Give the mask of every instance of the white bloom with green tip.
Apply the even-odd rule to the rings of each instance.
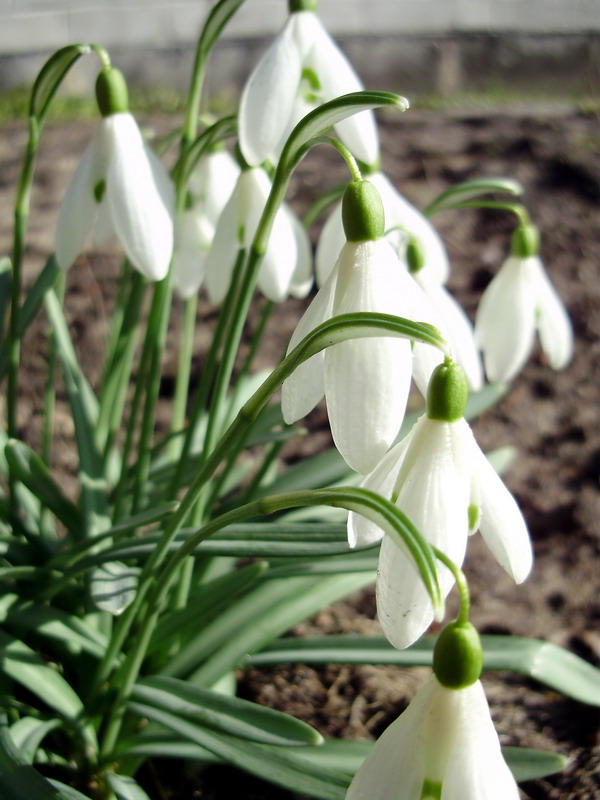
[[[564,368],[573,356],[573,332],[567,312],[549,279],[537,251],[537,241],[531,242],[531,226],[520,226],[513,237],[512,252],[483,294],[476,316],[475,330],[476,340],[483,353],[485,368],[489,380],[495,382],[509,381],[517,375],[524,365],[533,348],[536,330],[539,336],[541,347],[551,367],[556,370]]]
[[[447,689],[433,675],[397,720],[390,725],[379,739],[357,772],[346,794],[346,800],[519,800],[519,791],[514,778],[503,757],[498,737],[492,722],[487,701],[480,680],[462,689]]]
[[[307,111],[339,96],[364,89],[363,85],[346,58],[323,27],[316,14],[309,10],[301,10],[290,14],[288,22],[252,72],[242,93],[239,115],[239,134],[242,153],[249,164],[258,165],[268,160],[276,164],[286,139],[296,124]],[[341,122],[336,126],[336,132],[356,157],[369,165],[378,158],[378,140],[372,111],[364,111]]]
[[[265,170],[259,167],[242,170],[231,196],[219,219],[206,264],[206,287],[212,301],[216,303],[222,302],[228,290],[239,251],[250,247],[257,229],[271,189],[271,182]],[[312,283],[312,259],[308,237],[301,224],[287,205],[283,204],[277,211],[258,277],[258,287],[269,300],[280,302],[290,294],[297,297],[302,297],[309,293]]]
[[[96,246],[116,235],[128,259],[150,281],[160,281],[167,275],[173,250],[173,215],[175,195],[171,180],[161,162],[145,144],[136,122],[127,110],[114,111],[103,109],[104,116],[97,127],[92,139],[69,184],[58,215],[55,241],[56,261],[64,269],[68,269],[83,248],[90,233]],[[106,73],[111,80],[118,71],[109,69],[100,74],[99,79]],[[118,104],[117,108],[126,107],[126,102]]]
[[[426,414],[421,417],[406,437],[390,451],[361,485],[392,500],[429,542],[460,566],[464,558],[468,535],[478,529],[498,562],[518,584],[528,576],[532,563],[532,550],[526,524],[516,502],[476,443],[468,423],[462,417],[466,395],[466,383],[464,387],[464,399],[458,394],[448,400],[436,398],[450,368],[450,390],[453,394],[458,385],[453,378],[464,381],[456,364],[437,367],[431,379]],[[378,616],[386,636],[393,645],[400,649],[407,647],[422,635],[434,619],[432,602],[411,560],[403,550],[375,524],[352,511],[348,518],[348,539],[351,547],[365,546],[382,540],[376,586]],[[443,596],[447,595],[454,581],[449,569],[440,565],[438,572]]]

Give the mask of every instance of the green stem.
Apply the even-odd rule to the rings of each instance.
[[[457,621],[462,624],[469,621],[470,611],[470,596],[467,579],[463,571],[447,555],[437,548],[432,546],[436,558],[447,567],[454,577],[459,597],[459,612],[457,617]]]
[[[185,300],[183,312],[180,352],[179,356],[170,430],[172,434],[180,433],[184,426],[189,387],[198,299],[197,293]],[[173,438],[170,449],[172,458],[175,462],[178,452],[181,448],[181,438]]]
[[[470,201],[464,201],[454,204],[450,210],[468,208],[483,209],[491,209],[505,211],[512,213],[516,216],[522,226],[530,224],[530,217],[526,208],[520,204],[500,201],[492,201],[472,200]]]
[[[347,147],[338,139],[334,137],[326,137],[326,141],[334,147],[342,156],[346,162],[346,164],[352,176],[352,180],[358,182],[362,181],[363,177],[361,171],[355,158]]]

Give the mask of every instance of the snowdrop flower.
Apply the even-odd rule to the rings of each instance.
[[[234,188],[240,173],[240,167],[226,150],[215,150],[202,159],[190,182],[189,197],[189,205],[176,220],[175,233],[175,247],[173,256],[172,275],[174,290],[183,300],[197,292],[204,279],[206,258],[213,240],[218,220]]]
[[[351,467],[359,472],[366,473],[373,469],[396,437],[404,415],[412,372],[411,346],[409,341],[390,337],[355,339],[337,344],[308,359],[283,383],[282,408],[285,421],[289,424],[307,414],[325,394],[333,439],[340,453]],[[422,312],[425,299],[415,283],[401,266],[393,250],[383,238],[384,221],[380,198],[372,184],[364,181],[349,183],[344,196],[344,223],[347,238],[333,271],[301,319],[291,339],[288,352],[316,327],[329,318],[345,313],[373,311],[427,321]]]
[[[58,215],[55,246],[57,263],[64,269],[69,268],[82,249],[90,232],[95,246],[116,235],[128,259],[150,281],[160,281],[167,275],[173,248],[173,225],[174,191],[170,178],[160,161],[145,144],[135,121],[127,109],[127,91],[123,75],[115,68],[106,68],[99,73],[96,88],[97,102],[103,117],[69,184]]]
[[[387,177],[382,172],[373,172],[364,178],[374,185],[380,194],[384,209],[387,239],[399,255],[403,255],[406,248],[407,238],[418,241],[421,247],[424,273],[441,285],[447,281],[449,273],[449,262],[443,242],[434,227],[422,213],[400,194]],[[323,285],[329,274],[345,241],[342,220],[341,202],[335,206],[328,218],[320,235],[315,256],[317,280],[319,286]]]
[[[286,25],[254,69],[243,91],[240,103],[239,120],[240,146],[246,160],[250,165],[258,165],[267,160],[276,163],[289,133],[305,113],[323,103],[345,94],[363,89],[361,82],[345,57],[325,30],[315,13],[316,0],[289,0],[290,16]],[[377,135],[372,111],[364,111],[349,118],[336,125],[336,132],[356,157],[369,165],[376,160],[378,152]]]
[[[539,236],[535,227],[531,225],[521,225],[514,233],[511,246],[511,254],[483,294],[476,317],[475,329],[476,339],[483,353],[486,373],[490,381],[509,381],[520,371],[532,350],[537,329],[542,349],[553,369],[562,369],[571,360],[573,352],[573,332],[567,313],[548,277],[538,254]]]
[[[271,183],[266,171],[259,166],[242,170],[234,189],[218,221],[212,245],[206,263],[206,286],[211,300],[216,303],[222,302],[230,285],[235,262],[240,249],[250,247],[271,189]],[[304,229],[287,205],[283,204],[277,212],[258,278],[258,287],[269,300],[280,302],[290,294],[297,297],[304,297],[310,290],[312,283],[312,262],[309,239]]]
[[[436,368],[430,381],[426,412],[402,441],[392,448],[361,485],[392,500],[430,543],[460,566],[464,558],[468,535],[478,529],[498,562],[518,584],[528,576],[532,563],[531,545],[525,522],[515,501],[476,443],[468,423],[463,418],[468,391],[463,371],[456,363],[449,361]],[[386,636],[393,645],[400,649],[411,645],[429,626],[435,617],[431,600],[411,561],[390,537],[385,537],[378,526],[358,514],[351,512],[348,519],[348,539],[351,547],[365,546],[382,540],[376,587],[378,616]],[[442,595],[449,593],[454,581],[449,570],[442,565],[438,571]]]
[[[480,680],[461,689],[446,688],[433,676],[419,691],[403,714],[385,730],[357,772],[346,794],[346,800],[519,800],[519,791],[513,776],[504,759]]]

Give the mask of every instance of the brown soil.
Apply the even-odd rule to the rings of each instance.
[[[551,278],[568,307],[576,332],[575,361],[562,373],[554,374],[537,351],[502,404],[475,423],[475,433],[484,451],[511,444],[519,453],[506,478],[527,518],[536,553],[534,572],[525,584],[516,588],[497,566],[477,536],[471,542],[466,568],[473,594],[473,619],[482,632],[527,635],[562,644],[600,667],[600,530],[598,510],[600,451],[598,370],[600,366],[600,289],[597,273],[600,257],[600,139],[598,119],[562,109],[542,114],[476,114],[452,116],[409,112],[399,120],[384,120],[382,131],[385,170],[412,201],[422,206],[451,183],[487,175],[506,175],[520,180],[526,188],[525,202],[543,234],[542,253]],[[327,736],[377,737],[408,703],[427,671],[337,665],[325,667],[298,666],[240,673],[242,693],[311,722]],[[522,786],[525,796],[537,800],[600,799],[599,712],[516,676],[485,674],[484,682],[502,742],[558,750],[572,759],[564,773]],[[509,215],[488,210],[446,213],[435,220],[447,243],[454,269],[449,286],[472,315],[481,292],[504,259],[512,223]],[[52,248],[52,234],[59,198],[88,137],[90,124],[49,125],[43,136],[34,192],[25,279],[29,285]],[[85,258],[68,275],[66,307],[79,355],[93,385],[97,385],[117,271],[114,252]],[[41,321],[25,339],[19,420],[26,438],[35,445],[39,439],[41,390],[44,377],[45,331]],[[367,591],[323,612],[297,629],[300,633],[377,632],[373,592]],[[10,125],[0,130],[0,252],[10,252],[10,208],[25,136],[24,126]],[[178,797],[284,798],[292,796],[228,769],[214,770]],[[344,171],[336,157],[321,148],[302,163],[290,199],[301,209],[307,197],[344,179]],[[287,341],[303,304],[293,301],[275,314],[261,359],[272,364]],[[321,413],[312,416],[316,432],[285,453],[289,460],[330,440]],[[211,309],[203,301],[196,342],[199,360],[210,335]],[[74,463],[66,444],[55,453],[67,487]],[[73,431],[67,410],[58,408],[57,429],[67,443]],[[176,362],[173,347],[167,355],[165,393],[169,393]],[[149,120],[158,131],[166,130],[170,120]]]

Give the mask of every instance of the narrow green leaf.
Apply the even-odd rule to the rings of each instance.
[[[5,316],[9,307],[9,301],[11,296],[12,266],[11,260],[3,255],[0,259],[0,347],[3,343],[2,338],[5,327]]]
[[[245,0],[221,0],[214,5],[203,26],[200,36],[199,47],[203,52],[205,57],[217,42],[222,31],[231,17],[232,17]]]
[[[1,795],[3,800],[90,800],[75,790],[65,786],[59,782],[46,780],[35,768],[28,764],[18,751],[6,726],[0,725],[0,777]]]
[[[97,608],[116,616],[120,615],[134,600],[138,583],[139,569],[128,566],[118,561],[110,561],[100,566],[92,572],[90,584],[90,596]]]
[[[10,470],[14,479],[23,483],[46,507],[50,509],[69,531],[78,536],[83,526],[83,521],[79,509],[65,496],[41,458],[35,453],[23,442],[16,440],[9,440],[4,450]]]
[[[22,642],[0,631],[0,670],[10,678],[23,686],[30,692],[38,697],[45,705],[54,709],[76,726],[93,750],[98,746],[92,726],[85,723],[85,710],[80,698],[58,671],[49,666],[38,654]]]
[[[504,746],[502,750],[503,755],[517,782],[535,780],[554,774],[563,770],[568,762],[568,758],[560,754],[536,749]]]
[[[379,548],[374,552],[353,551],[344,555],[324,558],[312,558],[308,560],[293,560],[277,563],[269,570],[265,577],[269,579],[297,576],[346,574],[353,573],[371,573],[374,577],[378,566]]]
[[[147,794],[132,777],[118,775],[114,773],[107,773],[107,782],[118,800],[150,800]]]
[[[196,687],[177,679],[157,676],[140,681],[132,690],[132,699],[176,715],[194,723],[243,739],[282,746],[320,744],[322,737],[309,725],[281,712],[252,702]]]
[[[82,56],[91,52],[90,44],[72,44],[57,50],[46,62],[35,80],[30,97],[29,112],[29,117],[35,117],[41,126],[51,101],[59,87],[64,77],[74,63]]]
[[[20,719],[10,727],[10,732],[13,742],[23,761],[29,764],[33,763],[35,759],[36,753],[47,733],[60,727],[62,723],[59,719],[44,720],[27,716]]]
[[[600,670],[564,648],[544,641],[522,637],[491,635],[483,635],[484,669],[512,671],[534,679],[571,698],[590,705],[600,706]],[[401,666],[431,666],[435,637],[424,637],[406,650],[397,650],[383,637],[357,636],[325,636],[302,639],[289,637],[265,646],[263,650],[248,656],[247,661],[254,665],[275,664],[281,662],[371,664],[393,664]]]
[[[343,800],[348,783],[348,775],[324,768],[319,769],[318,774],[312,774],[309,765],[295,754],[289,752],[290,748],[285,748],[239,740],[234,737],[208,730],[169,713],[143,704],[131,703],[130,708],[141,716],[152,720],[177,733],[184,739],[195,743],[211,751],[228,763],[241,769],[289,790],[324,800]]]
[[[451,209],[464,202],[492,193],[507,193],[513,196],[520,196],[524,190],[522,185],[517,181],[513,179],[500,177],[496,178],[489,177],[480,179],[470,180],[453,186],[443,192],[428,205],[424,213],[428,216],[432,216],[437,213]]]

